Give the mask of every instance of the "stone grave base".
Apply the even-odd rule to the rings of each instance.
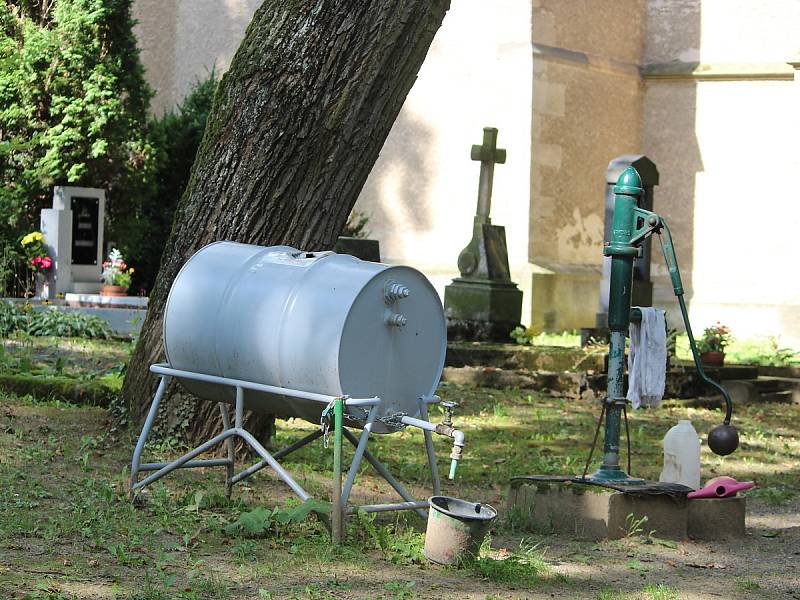
[[[117,308],[130,308],[145,309],[148,305],[148,298],[144,296],[103,296],[99,294],[67,293],[65,296],[65,301],[68,306],[75,307]]]
[[[456,277],[445,289],[444,303],[448,330],[448,340],[459,340],[505,342],[510,341],[510,331],[520,325],[522,294],[515,284],[510,282],[473,280]]]
[[[744,497],[724,499],[692,500],[675,499],[667,495],[626,494],[594,486],[557,482],[530,482],[512,485],[509,496],[509,518],[524,529],[541,534],[561,534],[583,539],[617,539],[634,534],[650,534],[662,539],[683,540],[689,537],[706,540],[725,539],[744,535]]]

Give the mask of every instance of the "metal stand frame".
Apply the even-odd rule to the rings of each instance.
[[[151,371],[161,377],[133,454],[131,466],[130,495],[177,469],[224,466],[226,470],[225,493],[229,498],[234,485],[265,467],[270,466],[279,478],[285,482],[302,501],[310,499],[310,495],[278,461],[324,435],[322,430],[317,430],[279,451],[271,453],[249,432],[243,428],[243,414],[245,409],[244,390],[250,389],[320,402],[320,414],[328,406],[333,406],[334,424],[334,476],[331,530],[333,542],[338,543],[342,540],[346,515],[361,510],[372,512],[400,510],[413,510],[423,518],[427,518],[428,501],[415,500],[409,492],[367,448],[370,434],[377,416],[380,398],[357,399],[313,393],[174,369],[164,362],[150,366]],[[223,424],[223,431],[172,462],[142,463],[141,456],[166,388],[173,377],[178,377],[234,387],[236,391],[233,427],[231,423],[228,405],[223,402],[218,402]],[[356,476],[364,457],[401,497],[404,502],[351,506],[348,502]],[[344,406],[369,407],[368,418],[359,437],[343,426]],[[239,437],[259,455],[260,461],[235,474],[235,437]],[[425,446],[435,495],[439,495],[441,487],[431,431],[423,429]],[[345,437],[355,448],[355,452],[342,487],[342,441]],[[199,459],[195,458],[224,442],[227,452],[227,458]],[[419,398],[420,416],[428,424],[428,404],[439,402],[439,397]],[[143,479],[138,480],[141,471],[155,471]]]

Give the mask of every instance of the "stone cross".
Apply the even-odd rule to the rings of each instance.
[[[484,127],[483,145],[473,145],[471,149],[471,160],[482,162],[480,172],[476,221],[483,223],[491,223],[490,216],[494,163],[503,164],[506,160],[506,150],[496,148],[498,129],[490,127]]]

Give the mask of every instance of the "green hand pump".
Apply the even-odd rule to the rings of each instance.
[[[708,433],[708,445],[718,456],[732,453],[738,446],[738,432],[730,423],[732,416],[732,402],[727,391],[704,372],[691,328],[684,298],[684,292],[670,231],[664,219],[657,214],[640,208],[639,203],[643,193],[640,176],[633,167],[628,167],[620,176],[614,189],[615,201],[611,240],[605,244],[603,254],[611,257],[611,270],[608,317],[610,337],[607,394],[603,406],[605,421],[602,465],[588,478],[599,482],[639,484],[644,480],[633,478],[620,467],[620,423],[627,403],[624,386],[625,360],[625,342],[630,322],[634,259],[642,256],[644,241],[653,234],[658,234],[664,256],[687,333],[697,372],[702,379],[721,393],[726,403],[726,415],[723,422]]]

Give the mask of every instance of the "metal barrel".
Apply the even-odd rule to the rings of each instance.
[[[331,252],[305,252],[286,246],[265,247],[220,241],[202,248],[188,260],[175,279],[166,304],[163,335],[166,355],[171,368],[334,396],[345,395],[358,398],[380,397],[379,417],[398,413],[417,415],[420,397],[433,395],[443,369],[446,346],[446,325],[440,298],[425,276],[411,267],[368,262]],[[245,390],[246,408],[285,417],[299,417],[318,424],[324,406],[316,401]],[[226,386],[178,378],[189,391],[203,399],[233,402],[235,392]],[[367,413],[355,407],[348,407],[348,424],[363,425]],[[379,421],[373,431],[389,431]]]

